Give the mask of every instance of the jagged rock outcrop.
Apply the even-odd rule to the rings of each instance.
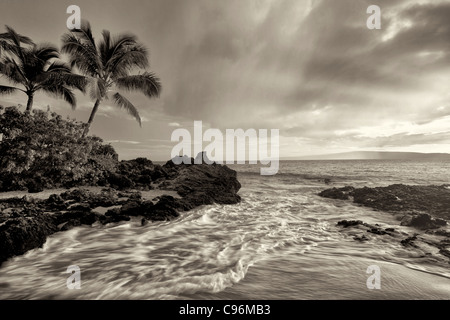
[[[104,188],[99,192],[95,192],[84,189],[77,189],[69,190],[60,194],[52,194],[47,199],[41,200],[35,199],[29,196],[0,200],[0,263],[13,256],[22,254],[29,250],[43,245],[47,236],[59,231],[64,231],[82,225],[91,225],[97,222],[102,224],[115,223],[123,221],[129,221],[131,217],[142,216],[141,224],[145,225],[150,221],[164,221],[173,219],[179,216],[181,212],[190,210],[201,205],[217,204],[237,204],[241,199],[237,193],[241,186],[237,178],[236,172],[223,165],[214,164],[210,165],[205,164],[175,165],[171,160],[163,166],[155,165],[149,160],[142,158],[121,163],[120,169],[114,178],[115,183],[109,183],[116,188]],[[179,197],[168,195],[162,195],[152,200],[144,199],[139,191],[134,190],[133,187],[143,190],[158,189],[177,192]],[[98,212],[100,208],[107,209],[103,214]]]

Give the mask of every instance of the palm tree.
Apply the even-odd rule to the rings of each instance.
[[[24,92],[28,97],[26,112],[29,113],[33,107],[34,94],[38,91],[43,91],[58,98],[62,98],[74,108],[76,107],[76,99],[71,89],[76,88],[83,92],[87,83],[85,77],[78,75],[72,73],[69,65],[59,60],[59,53],[57,48],[48,44],[38,46],[33,43],[27,38],[19,35],[11,28],[7,27],[8,32],[0,35],[1,46],[4,50],[3,56],[0,60],[0,74],[6,77],[7,80],[17,86],[10,86],[0,85],[0,94],[10,94],[19,91]],[[22,47],[21,43],[29,44],[29,47]]]
[[[103,39],[96,45],[89,23],[85,22],[80,29],[76,29],[64,35],[63,40],[62,53],[69,53],[71,65],[76,67],[89,78],[90,96],[95,103],[84,131],[83,136],[87,135],[96,113],[102,101],[109,98],[109,91],[115,91],[112,95],[113,101],[119,108],[123,108],[141,124],[141,118],[136,107],[115,89],[136,90],[151,98],[159,96],[161,89],[160,80],[152,73],[146,71],[141,74],[133,75],[129,74],[133,69],[138,68],[144,69],[149,66],[148,53],[145,47],[139,43],[134,35],[124,34],[112,38],[110,32],[105,30],[102,33]]]

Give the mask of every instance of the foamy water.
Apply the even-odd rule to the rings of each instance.
[[[392,215],[353,205],[351,202],[320,198],[316,193],[328,187],[320,179],[331,178],[334,185],[383,185],[400,182],[414,184],[440,184],[450,182],[448,165],[439,163],[351,162],[341,161],[309,162],[282,162],[280,174],[273,177],[259,177],[257,167],[235,166],[243,187],[240,192],[243,202],[237,205],[219,205],[205,206],[184,214],[176,221],[141,225],[139,218],[118,224],[85,226],[52,235],[42,249],[35,249],[22,256],[11,259],[0,268],[0,299],[374,299],[450,299],[450,275],[448,262],[402,247],[398,240],[387,237],[375,237],[364,243],[354,241],[351,235],[335,225],[341,219],[360,219],[366,222],[396,227],[400,232],[413,233],[413,229],[401,227]],[[70,290],[66,288],[67,268],[72,264],[81,268],[81,290]],[[369,290],[366,285],[368,265],[378,265],[381,269],[381,290]]]

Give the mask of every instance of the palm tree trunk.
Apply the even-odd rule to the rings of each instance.
[[[96,113],[100,104],[101,100],[99,99],[97,99],[93,108],[89,119],[85,128],[82,136],[83,138],[86,137],[89,131],[91,124],[93,121]]]
[[[26,113],[30,113],[32,108],[33,104],[34,93],[30,92],[26,94],[28,95],[28,100],[26,109]]]

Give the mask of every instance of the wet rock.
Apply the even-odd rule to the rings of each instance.
[[[448,237],[450,238],[450,231],[442,230],[437,230],[435,231],[429,230],[428,229],[426,233],[431,234],[435,234],[433,235]]]
[[[0,225],[0,264],[4,261],[13,256],[24,254],[28,250],[40,247],[45,243],[47,236],[48,236],[58,231],[58,229],[54,223],[51,216],[42,212],[37,211],[25,212],[20,217],[10,218],[4,223]]]
[[[357,189],[353,192],[354,198],[354,202],[380,210],[391,212],[418,212],[427,213],[433,216],[444,218],[450,218],[450,190],[444,186],[411,186],[400,184],[396,184],[385,187],[368,188],[368,187]]]
[[[416,239],[417,241],[417,235],[415,235],[410,237],[409,237],[403,240],[401,240],[401,244],[406,247],[410,246],[416,248],[418,248],[417,244],[416,246],[414,242]]]
[[[333,188],[325,190],[319,193],[319,196],[327,198],[344,200],[348,200],[350,196],[354,195],[353,194],[354,188],[350,186],[345,186],[347,187],[339,188]]]
[[[132,216],[136,216],[143,215],[144,211],[141,205],[143,203],[135,201],[131,201],[123,205],[120,209],[120,213],[124,215]]]
[[[63,210],[67,209],[67,207],[65,203],[65,201],[60,195],[56,194],[53,194],[49,196],[49,197],[46,201],[46,206],[47,206],[49,210]]]
[[[113,208],[106,211],[105,216],[113,216],[120,215],[121,213],[121,209],[119,208]]]
[[[435,219],[428,214],[418,214],[420,215],[412,216],[406,216],[402,221],[401,225],[414,227],[420,229],[436,229],[444,226],[448,224],[447,223],[446,221],[442,219]]]
[[[104,225],[108,224],[109,223],[116,223],[124,221],[130,221],[131,219],[130,217],[125,215],[119,214],[115,215],[105,216],[103,216],[100,218],[100,222]]]
[[[341,226],[345,228],[351,227],[359,225],[365,225],[365,223],[363,221],[359,220],[342,220],[337,223],[338,226]]]
[[[145,218],[151,221],[162,221],[171,220],[179,216],[179,213],[177,209],[179,209],[178,204],[173,197],[169,196],[163,196],[157,203],[153,205],[154,204],[147,203],[147,207],[145,209],[143,208]]]
[[[368,238],[364,235],[360,236],[357,236],[353,237],[354,240],[362,242],[367,241],[370,239]]]
[[[385,231],[380,228],[376,227],[377,228],[371,228],[367,231],[369,232],[377,235],[384,235],[389,233]]]
[[[100,215],[90,211],[89,212],[83,211],[66,211],[68,212],[57,213],[53,215],[53,218],[56,225],[59,225],[64,223],[71,222],[68,224],[77,225],[90,225],[94,223],[99,220]]]
[[[185,164],[175,165],[172,161],[168,161],[163,167],[174,177],[163,182],[159,187],[164,190],[173,190],[175,191],[193,205],[209,204],[213,203],[224,204],[235,204],[240,202],[241,198],[237,193],[242,186],[237,179],[237,172],[224,165],[219,165],[215,164],[211,165],[204,164],[192,165],[183,165]]]
[[[448,258],[450,258],[450,250],[446,249],[440,249],[439,253],[447,257]]]
[[[223,204],[234,204],[240,202],[241,197],[237,194],[241,186],[237,178],[237,173],[226,166],[214,164],[184,165],[176,165],[170,162],[163,166],[155,165],[149,160],[142,158],[136,160],[121,162],[117,172],[104,172],[105,181],[101,184],[108,184],[114,188],[106,188],[97,194],[86,189],[78,188],[64,192],[59,195],[54,194],[45,200],[37,200],[29,197],[25,198],[0,199],[0,263],[10,257],[40,246],[45,242],[47,236],[55,232],[68,230],[74,227],[84,225],[91,225],[98,221],[103,224],[130,221],[130,216],[142,216],[141,224],[145,225],[150,221],[164,221],[171,220],[179,216],[179,212],[189,210],[198,206],[216,203]],[[155,205],[152,201],[145,201],[139,192],[123,191],[119,193],[115,189],[126,190],[135,186],[147,191],[153,187],[149,184],[155,180],[159,182],[163,190],[174,190],[183,198],[177,198],[165,195],[159,197]],[[108,208],[118,206],[122,207],[111,208],[103,215],[92,211],[93,208],[103,207]]]

